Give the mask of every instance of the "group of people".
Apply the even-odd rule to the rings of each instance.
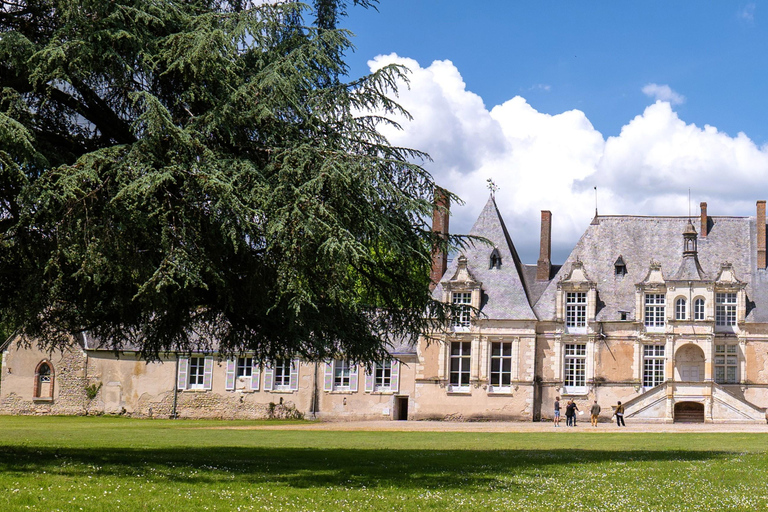
[[[574,400],[570,399],[567,403],[565,408],[566,426],[572,427],[576,427],[576,414],[579,410]],[[590,409],[591,423],[592,427],[597,427],[599,417],[601,408],[596,399]],[[626,426],[624,422],[624,407],[619,400],[614,413],[617,422],[617,426]],[[560,398],[558,395],[554,403],[554,427],[560,427],[560,415],[561,409]]]

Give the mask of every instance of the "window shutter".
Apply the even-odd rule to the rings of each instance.
[[[212,387],[213,360],[213,357],[210,356],[206,356],[204,362],[204,369],[203,388],[209,391]]]
[[[178,360],[178,368],[177,385],[177,389],[182,390],[188,389],[187,388],[188,377],[189,357],[180,357]]]
[[[291,391],[297,391],[299,383],[299,360],[294,358],[291,362],[290,371],[290,377],[289,386]]]
[[[357,392],[358,388],[358,365],[350,365],[350,391]]]
[[[333,362],[325,362],[324,379],[324,391],[332,391],[333,387],[334,378],[333,377]]]
[[[265,366],[264,391],[272,391],[273,387],[274,375],[274,369],[269,365]]]
[[[258,391],[260,383],[260,370],[261,368],[258,363],[256,358],[254,357],[252,361],[251,390],[254,391]]]
[[[396,359],[391,360],[390,387],[391,391],[396,393],[399,392],[399,378],[400,362]]]
[[[366,368],[365,375],[364,391],[368,393],[374,391],[374,374],[367,369]],[[375,363],[372,368],[375,373]]]
[[[228,359],[226,363],[226,378],[225,389],[230,391],[235,389],[235,372],[237,363],[237,359]]]

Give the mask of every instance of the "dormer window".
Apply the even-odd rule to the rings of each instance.
[[[716,293],[715,308],[715,320],[716,326],[736,326],[736,319],[737,293]]]
[[[661,293],[645,293],[645,319],[644,323],[647,328],[657,328],[664,327],[665,323],[665,294]]]
[[[615,269],[615,275],[619,277],[623,277],[627,272],[626,265],[624,261],[622,256],[620,255],[616,261],[614,265]]]
[[[586,326],[587,292],[568,292],[566,295],[566,326],[570,328],[581,328]]]
[[[454,292],[452,295],[452,303],[459,307],[459,311],[456,312],[453,321],[453,327],[470,327],[471,309],[471,300],[472,296],[471,292]]]
[[[490,256],[490,262],[489,269],[495,269],[493,268],[501,269],[502,260],[498,248],[494,248]]]

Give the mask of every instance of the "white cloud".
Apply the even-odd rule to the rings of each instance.
[[[436,61],[424,69],[414,60],[391,55],[378,57],[369,63],[372,69],[397,61],[411,69],[410,88],[401,87],[399,101],[414,117],[412,122],[402,122],[403,131],[386,130],[390,142],[427,151],[435,160],[426,164],[436,181],[466,200],[465,207],[453,207],[452,231],[467,233],[489,196],[486,180],[490,178],[500,187],[495,197],[512,237],[525,262],[534,263],[538,256],[540,209],[553,211],[553,250],[557,262],[562,262],[594,216],[594,186],[598,187],[601,214],[661,214],[684,215],[688,213],[688,188],[692,190],[694,205],[707,200],[711,215],[754,215],[755,194],[768,180],[768,147],[758,147],[742,132],[733,138],[711,126],[699,127],[681,120],[668,101],[656,101],[622,128],[620,135],[606,139],[591,124],[584,113],[576,109],[553,115],[539,112],[518,95],[488,110],[479,96],[467,90],[460,73],[450,61]]]
[[[742,8],[738,12],[738,17],[745,20],[749,22],[753,22],[755,17],[756,3],[753,2],[749,2]]]
[[[642,88],[642,92],[646,95],[653,98],[658,101],[670,102],[670,104],[677,105],[681,104],[685,102],[685,97],[672,90],[668,85],[660,85],[653,83],[649,83]]]

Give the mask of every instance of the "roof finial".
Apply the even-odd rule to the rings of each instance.
[[[597,190],[597,186],[594,186],[595,196],[595,217],[599,216],[598,215],[598,201]]]
[[[490,177],[487,180],[487,187],[491,191],[491,195],[495,200],[495,193],[499,188]]]

